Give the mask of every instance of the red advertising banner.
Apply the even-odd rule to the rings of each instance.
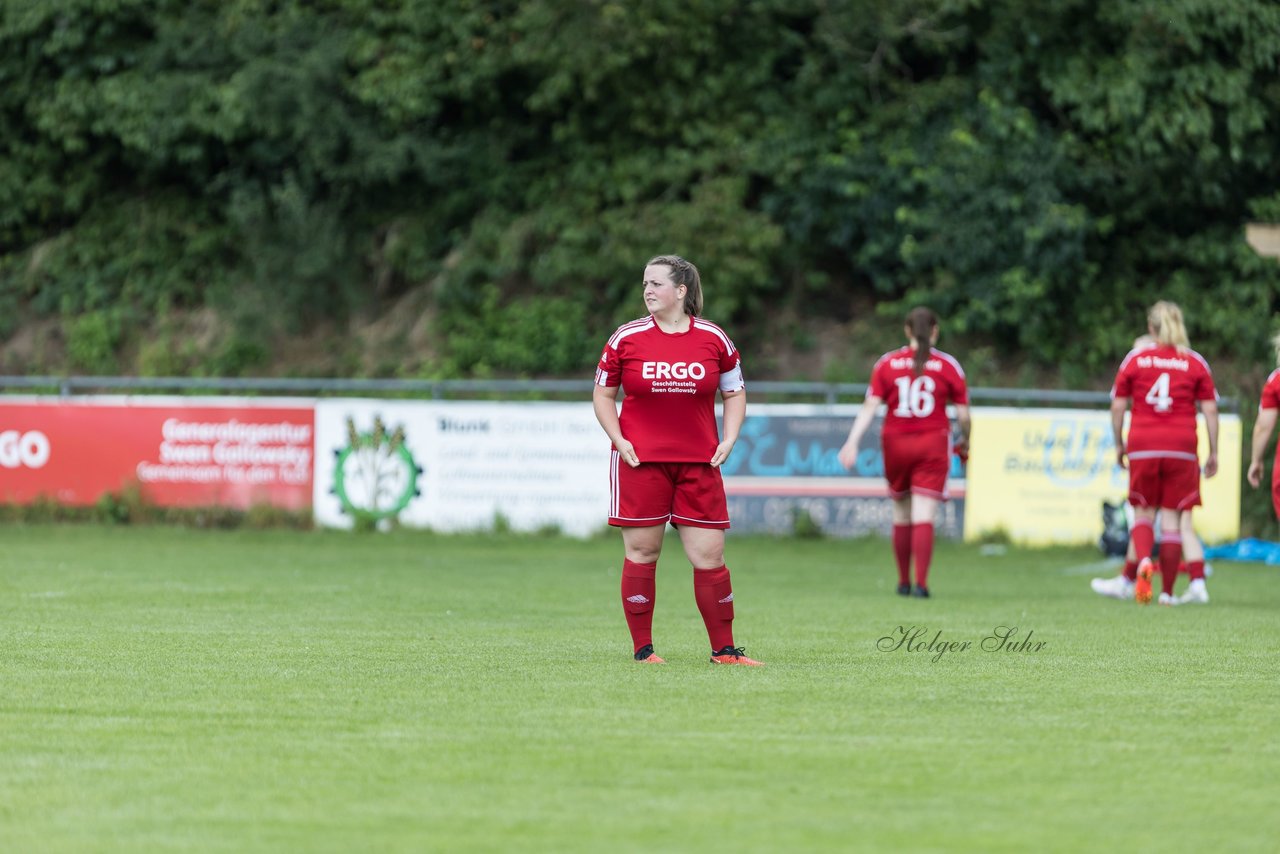
[[[164,403],[46,400],[0,401],[0,501],[21,504],[44,498],[70,505],[91,505],[106,493],[137,486],[145,500],[162,507],[220,506],[244,509],[259,503],[297,511],[311,507],[313,486],[314,406],[256,406],[239,401],[234,405],[212,405],[208,399],[187,403],[169,398]]]

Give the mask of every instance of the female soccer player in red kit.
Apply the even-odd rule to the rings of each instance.
[[[1130,476],[1129,498],[1136,516],[1131,536],[1136,555],[1140,556],[1134,595],[1139,604],[1151,602],[1153,565],[1150,557],[1154,543],[1154,524],[1158,508],[1162,537],[1158,554],[1162,580],[1159,604],[1177,605],[1173,591],[1182,554],[1181,516],[1201,503],[1199,488],[1200,470],[1197,453],[1197,403],[1206,420],[1209,450],[1203,471],[1208,478],[1217,472],[1218,420],[1217,395],[1208,361],[1190,348],[1181,311],[1175,303],[1159,300],[1148,312],[1148,329],[1156,345],[1130,351],[1120,365],[1112,392],[1111,415],[1119,465],[1125,466],[1127,457]],[[1192,590],[1204,589],[1203,561],[1188,565]],[[1124,414],[1132,406],[1128,438],[1123,437]]]
[[[643,297],[650,315],[620,326],[607,341],[597,369],[593,398],[595,415],[612,443],[609,524],[621,528],[625,554],[620,593],[637,662],[663,663],[653,650],[652,627],[657,565],[668,521],[677,528],[686,555],[694,569],[695,598],[711,643],[711,663],[759,666],[733,643],[734,598],[728,569],[723,562],[724,532],[730,525],[720,466],[729,457],[745,418],[746,395],[739,353],[721,328],[701,317],[703,301],[700,273],[692,263],[676,255],[661,255],[647,262],[643,276]],[[715,396],[718,390],[723,401],[724,440],[719,439],[715,416]],[[619,415],[617,400],[619,387],[626,393]]]
[[[1264,468],[1263,458],[1280,410],[1280,366],[1268,376],[1260,397],[1259,409],[1251,439],[1251,459],[1247,474],[1247,481],[1256,489],[1260,486]],[[1278,446],[1271,481],[1271,492],[1275,513],[1280,519],[1280,446]],[[1277,365],[1280,365],[1280,334],[1271,340],[1277,355]]]
[[[1178,574],[1185,570],[1192,578],[1199,579],[1177,600],[1177,604],[1209,604],[1209,598],[1204,581],[1206,567],[1203,544],[1194,529],[1191,508],[1181,514],[1180,532],[1183,561]],[[1130,537],[1121,575],[1110,578],[1096,578],[1091,580],[1091,588],[1101,595],[1123,600],[1135,600],[1138,581],[1138,570],[1140,563],[1134,541]],[[1150,334],[1144,334],[1135,340],[1132,349],[1137,350],[1156,346],[1157,342]],[[1151,592],[1149,576],[1143,584],[1144,602],[1149,602]]]
[[[947,500],[946,481],[952,450],[950,423],[945,408],[954,403],[961,436],[954,450],[967,455],[971,425],[965,374],[957,359],[933,347],[939,335],[938,317],[927,307],[917,307],[907,314],[904,330],[908,345],[885,354],[875,364],[864,403],[838,456],[843,466],[850,470],[857,459],[859,444],[882,401],[888,406],[881,433],[885,474],[893,504],[893,549],[898,570],[898,594],[929,598],[928,577],[933,549],[935,520],[940,502]],[[916,587],[910,585],[910,569],[914,556]]]

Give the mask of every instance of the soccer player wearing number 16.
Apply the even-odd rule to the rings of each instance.
[[[1202,356],[1190,348],[1180,308],[1174,303],[1160,300],[1148,311],[1148,329],[1156,343],[1130,351],[1121,363],[1112,392],[1111,417],[1119,465],[1129,467],[1129,498],[1136,516],[1131,536],[1136,555],[1140,557],[1134,598],[1142,605],[1151,600],[1152,553],[1156,512],[1160,511],[1161,541],[1158,556],[1162,579],[1160,604],[1177,605],[1173,591],[1182,554],[1180,516],[1201,503],[1199,487],[1200,470],[1197,453],[1197,402],[1204,415],[1208,434],[1208,454],[1204,468],[1205,477],[1212,477],[1217,471],[1218,421],[1217,396],[1209,365]],[[1204,590],[1203,565],[1200,561],[1198,574],[1192,567],[1191,593]],[[1123,435],[1124,413],[1132,405],[1127,442]]]
[[[963,456],[967,455],[971,425],[965,374],[956,358],[933,347],[939,334],[938,316],[925,306],[910,310],[903,328],[909,345],[883,355],[875,364],[864,403],[838,456],[845,469],[853,469],[861,440],[882,401],[888,407],[881,430],[884,470],[893,504],[893,549],[898,571],[898,594],[929,598],[928,577],[933,549],[935,520],[940,502],[947,500],[946,480],[953,448],[946,406],[954,403],[961,436],[954,449]],[[910,569],[913,556],[915,563],[915,588],[910,585]]]

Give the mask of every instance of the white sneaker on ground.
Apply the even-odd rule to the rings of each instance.
[[[1171,594],[1161,592],[1157,601],[1159,605],[1168,606],[1176,606],[1180,601]]]
[[[1122,600],[1132,600],[1134,596],[1134,585],[1123,574],[1112,578],[1095,578],[1091,580],[1091,588],[1098,594]]]
[[[1208,604],[1210,600],[1205,583],[1203,579],[1195,579],[1190,582],[1190,586],[1178,600],[1178,604]]]

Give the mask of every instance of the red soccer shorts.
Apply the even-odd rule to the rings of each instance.
[[[1280,465],[1280,455],[1278,455],[1276,463],[1273,466],[1271,491],[1272,493],[1273,506],[1277,518],[1280,519],[1280,468],[1276,467]]]
[[[1183,510],[1202,504],[1199,489],[1200,473],[1198,461],[1193,456],[1188,458],[1160,456],[1135,458],[1129,456],[1130,484],[1129,502],[1135,507],[1176,509]]]
[[[611,498],[608,524],[623,527],[644,527],[665,524],[669,521],[676,525],[705,528],[726,529],[730,527],[726,498],[720,470],[707,463],[644,463],[634,468],[621,461],[618,451],[612,451],[610,471]]]
[[[898,499],[914,494],[947,501],[946,483],[951,453],[950,433],[945,431],[914,432],[882,435],[882,443],[885,476],[888,482],[891,498]]]

